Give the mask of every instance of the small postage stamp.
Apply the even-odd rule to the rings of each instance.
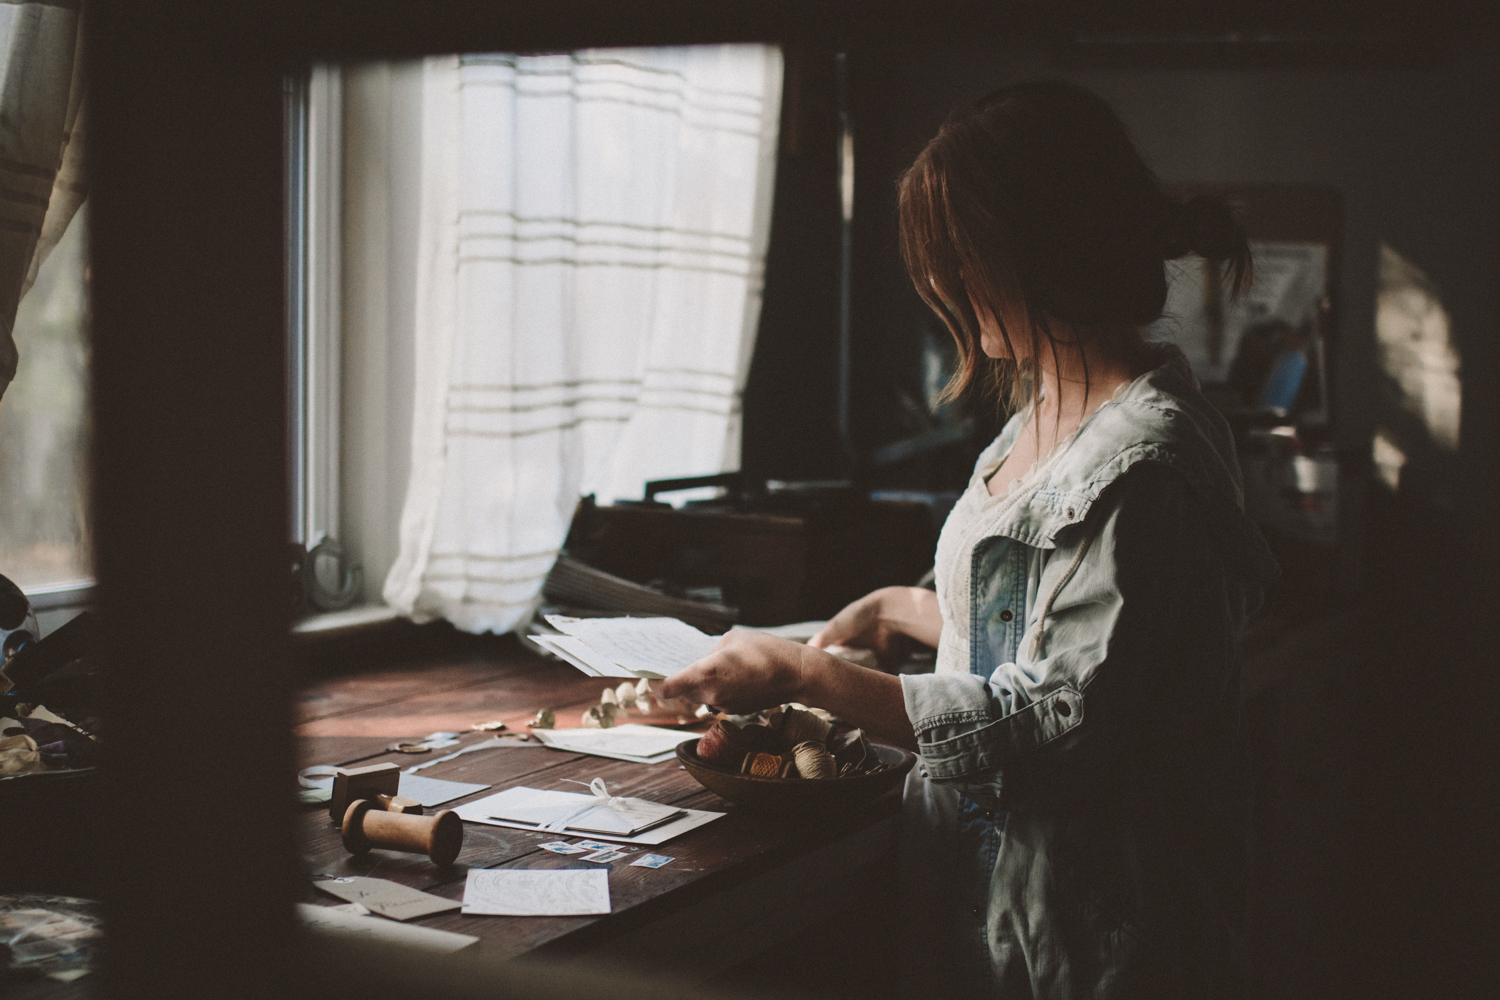
[[[563,855],[567,855],[583,853],[591,848],[572,844],[561,841],[556,841],[537,845],[541,848],[550,852]]]
[[[624,852],[611,849],[603,849],[584,856],[579,860],[600,864],[610,863],[626,856]]]
[[[670,857],[653,854],[646,854],[631,863],[632,867],[660,868],[676,860]]]
[[[601,850],[618,850],[617,846],[612,844],[603,843],[591,840],[583,840],[578,842],[575,846],[588,850],[598,851]]]

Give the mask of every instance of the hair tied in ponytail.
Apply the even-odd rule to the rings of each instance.
[[[1173,259],[1191,253],[1213,262],[1227,262],[1231,281],[1231,294],[1236,297],[1249,287],[1253,276],[1248,240],[1243,228],[1227,200],[1219,196],[1200,195],[1178,206],[1175,230],[1168,241],[1164,256]]]
[[[1227,260],[1233,258],[1244,242],[1244,235],[1228,203],[1224,199],[1208,196],[1197,196],[1183,206],[1183,237],[1188,250],[1210,260]]]

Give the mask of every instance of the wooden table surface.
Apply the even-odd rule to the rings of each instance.
[[[695,973],[705,981],[777,940],[850,907],[894,870],[895,792],[854,813],[793,820],[743,813],[699,785],[675,760],[649,766],[534,747],[481,750],[421,771],[427,777],[488,784],[493,787],[444,808],[516,785],[579,792],[574,782],[603,778],[611,792],[728,814],[663,845],[640,849],[606,867],[538,849],[558,835],[466,823],[463,849],[453,866],[435,866],[423,856],[378,850],[358,858],[347,855],[324,807],[305,807],[300,819],[301,855],[308,876],[368,874],[456,900],[461,898],[468,868],[608,868],[612,910],[609,916],[524,918],[439,914],[414,923],[479,936],[482,947],[507,956],[585,954],[653,969],[670,960],[675,978]],[[610,683],[516,648],[509,655],[386,670],[319,681],[304,688],[297,704],[298,764],[366,765],[390,760],[404,768],[457,750],[455,746],[420,756],[388,753],[387,744],[441,730],[458,731],[465,746],[492,735],[469,730],[476,723],[500,719],[518,733],[541,707],[556,709],[560,726],[570,726]],[[661,870],[629,866],[644,851],[676,858]],[[341,901],[309,886],[304,901],[333,906]]]

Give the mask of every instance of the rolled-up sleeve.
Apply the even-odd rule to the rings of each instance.
[[[1093,509],[1090,519],[1048,555],[1040,578],[1038,605],[1023,637],[1016,662],[998,664],[988,678],[972,674],[906,675],[901,678],[906,707],[929,778],[1010,808],[1048,805],[1088,793],[1152,737],[1142,729],[1173,712],[1176,730],[1191,732],[1193,712],[1210,713],[1237,680],[1233,647],[1237,618],[1215,535],[1183,478],[1165,467],[1142,466],[1126,474]]]

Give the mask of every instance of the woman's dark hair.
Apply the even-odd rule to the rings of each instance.
[[[1160,317],[1167,293],[1165,262],[1192,253],[1227,264],[1232,295],[1239,295],[1251,280],[1251,258],[1245,234],[1224,199],[1199,197],[1184,203],[1167,196],[1132,144],[1120,120],[1103,100],[1081,87],[1062,81],[1040,80],[1003,87],[952,113],[899,181],[901,246],[905,264],[920,296],[946,322],[959,347],[959,366],[944,394],[952,399],[974,384],[983,360],[976,303],[995,317],[1013,357],[1016,336],[1030,337],[1030,357],[1086,343],[1129,363],[1144,347],[1140,329]],[[1013,407],[1035,397],[1041,374],[1034,365],[1009,365],[1008,377],[997,367],[997,381]],[[1025,314],[1028,330],[1007,330],[1004,317]],[[1076,337],[1063,341],[1053,334],[1057,320],[1072,328]]]

